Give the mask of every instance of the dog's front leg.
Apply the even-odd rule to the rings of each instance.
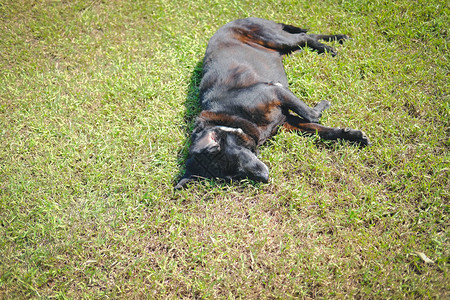
[[[277,97],[280,101],[283,109],[288,109],[294,112],[306,121],[310,123],[318,123],[323,111],[330,106],[330,102],[324,100],[320,102],[313,108],[309,107],[306,103],[299,99],[288,89],[284,87],[277,87],[276,92]]]
[[[328,127],[321,125],[312,123],[308,123],[294,115],[288,114],[286,119],[286,123],[282,126],[289,130],[304,132],[310,134],[318,134],[322,139],[329,140],[334,140],[341,139],[356,143],[362,146],[367,146],[371,144],[367,136],[361,130],[357,130],[349,128],[343,128],[345,129],[338,128]]]

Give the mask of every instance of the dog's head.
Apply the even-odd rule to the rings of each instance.
[[[269,177],[269,170],[267,166],[256,157],[256,150],[255,141],[243,132],[242,129],[222,126],[206,126],[202,123],[198,123],[192,135],[192,142],[189,153],[189,157],[186,163],[186,172],[175,187],[177,189],[184,187],[186,183],[196,178],[222,178],[228,180],[249,178],[256,181],[267,182]]]

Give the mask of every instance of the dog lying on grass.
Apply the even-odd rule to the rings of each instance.
[[[335,52],[331,47],[321,43],[320,40],[341,42],[349,38],[345,35],[331,35],[307,34],[305,29],[256,18],[248,18],[233,21],[220,28],[209,41],[203,64],[203,77],[200,84],[200,96],[202,111],[196,121],[192,136],[192,141],[186,166],[186,172],[175,187],[177,189],[184,187],[188,181],[198,178],[221,178],[231,180],[247,178],[255,181],[268,182],[270,169],[257,158],[257,147],[276,134],[279,127],[315,134],[326,140],[344,139],[365,146],[370,143],[363,131],[351,129],[329,128],[318,124],[322,112],[329,107],[330,103],[324,100],[312,108],[296,97],[288,88],[288,83],[281,57],[304,47],[309,47],[320,53],[327,52],[334,56]]]

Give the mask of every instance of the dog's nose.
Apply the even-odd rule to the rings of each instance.
[[[269,178],[269,170],[268,168],[265,164],[263,165],[264,169],[259,175],[260,175],[260,177],[259,181],[266,183],[268,182]]]
[[[270,174],[267,173],[263,174],[260,181],[264,183],[268,183],[269,179],[269,175]]]

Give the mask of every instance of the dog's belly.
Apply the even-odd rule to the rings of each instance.
[[[225,47],[216,49],[216,51],[211,50],[210,55],[205,59],[203,67],[204,71],[203,78],[199,89],[202,91],[212,88],[224,86],[233,89],[251,86],[258,83],[278,82],[287,87],[287,79],[281,57],[278,52],[267,51],[253,48],[248,45],[238,45],[233,47]]]
[[[267,121],[271,121],[265,125],[261,125],[257,127],[260,131],[260,139],[256,144],[261,145],[267,140],[273,136],[277,133],[279,127],[284,124],[286,120],[286,116],[282,113],[281,109],[273,109],[267,117]]]

